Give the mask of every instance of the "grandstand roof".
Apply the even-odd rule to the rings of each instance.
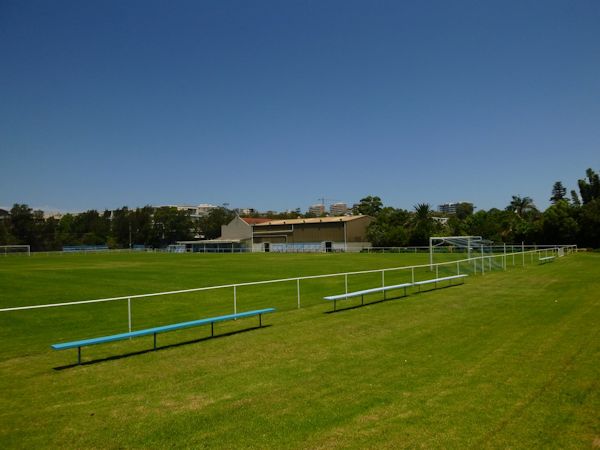
[[[243,221],[250,225],[258,224],[272,221],[272,219],[268,218],[256,218],[244,217],[240,217]]]
[[[313,218],[293,219],[273,220],[261,223],[255,224],[255,226],[285,225],[307,224],[328,223],[347,222],[351,221],[365,218],[370,216],[362,215],[358,215],[354,216],[329,217]]]

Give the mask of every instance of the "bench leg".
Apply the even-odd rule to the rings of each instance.
[[[259,328],[262,327],[262,323],[261,318],[262,314],[259,314]]]
[[[78,347],[78,360],[77,364],[80,365],[81,365],[81,347]]]
[[[211,337],[214,337],[214,322],[211,322]]]
[[[334,300],[334,308],[333,310],[335,313],[336,309],[336,300]]]
[[[153,340],[154,348],[155,352],[157,348],[156,342],[157,344],[156,339],[156,333],[153,334]]]
[[[364,297],[365,296],[361,295],[361,305],[364,305]]]

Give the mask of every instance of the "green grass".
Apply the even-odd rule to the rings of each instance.
[[[151,337],[83,349],[84,360],[99,362],[57,371],[53,368],[73,363],[75,351],[53,352],[48,345],[62,340],[97,336],[99,332],[121,332],[127,325],[126,306],[123,302],[0,314],[0,445],[4,447],[114,448],[129,447],[249,448],[385,448],[412,447],[477,448],[591,448],[600,440],[600,367],[599,300],[600,254],[577,254],[543,265],[509,266],[509,270],[469,277],[466,284],[330,314],[331,305],[321,300],[323,295],[343,292],[343,278],[308,281],[301,284],[303,308],[296,309],[296,283],[238,289],[238,303],[240,310],[273,305],[280,311],[265,317],[266,328],[254,329],[254,318],[216,326],[226,336],[180,345],[210,335],[209,327],[159,335],[160,351],[142,352],[153,344]],[[229,283],[425,263],[427,255],[135,255],[123,254],[4,258],[0,263],[0,306],[69,301]],[[231,290],[134,301],[134,325],[140,327],[231,311]],[[351,289],[381,283],[381,274],[351,278]],[[386,273],[386,282],[408,276]],[[141,354],[115,358],[135,351]]]

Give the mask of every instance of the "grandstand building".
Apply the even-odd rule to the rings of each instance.
[[[280,251],[284,252],[323,251],[359,251],[364,248],[371,246],[366,237],[367,227],[374,220],[371,216],[360,215],[352,216],[278,220],[264,222],[253,225],[253,251]]]
[[[252,244],[253,230],[253,226],[258,224],[270,222],[273,219],[265,218],[244,218],[236,216],[232,221],[225,225],[221,225],[221,237],[218,239],[227,240],[240,240],[240,242],[249,246]]]
[[[236,252],[243,251],[266,252],[336,252],[340,251],[355,252],[371,246],[366,237],[367,227],[374,220],[371,216],[359,215],[351,216],[296,219],[275,220],[264,218],[243,218],[236,216],[231,222],[221,227],[221,236],[217,239],[211,240],[181,241],[176,244],[185,247],[185,251],[192,252]]]

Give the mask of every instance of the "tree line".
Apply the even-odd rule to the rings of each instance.
[[[551,191],[551,206],[540,212],[529,197],[513,196],[506,208],[474,211],[473,205],[466,203],[459,204],[455,214],[448,215],[437,213],[426,203],[416,204],[412,211],[385,206],[377,195],[365,197],[353,208],[353,213],[370,215],[376,219],[368,228],[368,238],[373,245],[379,247],[427,245],[430,235],[477,235],[498,243],[546,243],[576,244],[583,247],[600,248],[600,180],[597,173],[588,168],[585,178],[578,180],[578,193],[574,189],[567,196],[567,190],[560,181],[555,182]],[[136,244],[159,248],[180,241],[204,238],[213,239],[220,236],[222,225],[230,222],[235,216],[236,212],[223,207],[213,209],[207,216],[193,219],[188,212],[172,207],[145,207],[133,209],[126,207],[101,212],[91,210],[78,214],[66,214],[59,219],[53,217],[45,218],[42,211],[36,211],[24,204],[15,204],[8,215],[0,217],[0,245],[29,244],[33,251],[54,251],[68,245],[107,245],[111,248],[128,248]],[[267,217],[275,219],[295,218],[303,215],[298,210],[287,213],[266,212]]]
[[[429,236],[453,235],[475,235],[501,243],[576,244],[582,247],[600,248],[600,178],[591,168],[586,171],[586,176],[578,181],[579,193],[572,189],[569,196],[561,181],[555,182],[551,190],[550,205],[544,212],[538,210],[531,198],[514,195],[508,205],[503,209],[480,210],[475,213],[472,205],[468,203],[458,204],[456,213],[449,215],[434,212],[429,204],[422,203],[415,205],[412,211],[390,207],[384,207],[379,197],[373,196],[365,197],[355,208],[354,212],[373,216],[376,220],[368,227],[368,238],[373,245],[379,247],[428,245]]]

